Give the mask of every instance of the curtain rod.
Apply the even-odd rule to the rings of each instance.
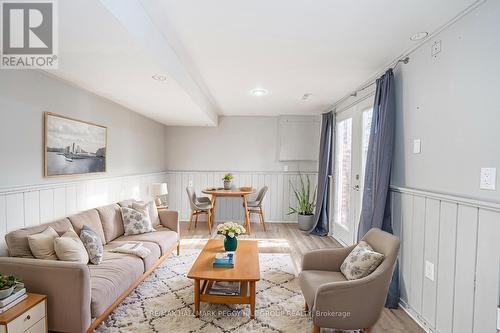
[[[356,97],[358,93],[370,87],[375,84],[377,79],[374,79],[374,80],[363,86],[362,86],[355,90],[350,94],[346,96],[342,99],[337,102],[337,104],[340,104],[347,99],[351,97]],[[384,74],[388,69],[396,69],[399,64],[401,63],[408,64],[410,60],[410,56],[406,56],[406,57],[399,59],[384,70]]]

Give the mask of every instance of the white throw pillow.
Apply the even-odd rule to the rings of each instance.
[[[89,257],[86,249],[83,243],[80,239],[78,235],[73,230],[69,230],[61,236],[54,240],[54,248],[58,258],[63,261],[67,261],[80,262],[86,264],[89,262]]]
[[[374,251],[370,245],[364,241],[361,241],[351,252],[344,261],[341,266],[341,271],[348,280],[354,280],[362,278],[367,276],[370,274],[380,265],[384,258],[384,255]]]
[[[145,213],[135,209],[125,207],[121,207],[121,212],[125,231],[124,235],[130,235],[141,234],[156,231],[152,226],[151,221],[147,212]]]
[[[136,202],[132,203],[131,208],[135,209],[142,212],[144,214],[148,214],[149,217],[151,221],[153,227],[160,225],[160,221],[158,211],[156,205],[154,201],[151,201],[146,203],[142,202]]]
[[[29,247],[35,258],[41,259],[54,260],[58,260],[54,248],[54,239],[60,236],[58,234],[52,227],[48,226],[43,232],[37,234],[29,235],[28,240]]]

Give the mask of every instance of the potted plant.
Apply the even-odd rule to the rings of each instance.
[[[234,176],[230,173],[226,173],[223,178],[224,185],[224,189],[226,190],[230,190],[231,188],[231,184],[233,177]]]
[[[300,230],[306,231],[312,229],[314,221],[314,217],[315,197],[316,189],[311,193],[310,187],[311,187],[309,176],[306,176],[306,181],[304,181],[303,177],[300,173],[300,181],[298,190],[290,181],[290,185],[294,193],[297,200],[297,207],[290,207],[289,215],[296,213],[298,214],[298,226]]]
[[[226,222],[217,226],[217,233],[220,234],[225,235],[224,243],[224,247],[226,251],[235,251],[237,247],[237,236],[246,232],[246,229],[238,223],[230,222]]]
[[[17,278],[11,275],[4,275],[0,274],[0,299],[6,298],[7,297],[11,295],[16,285],[16,284],[20,282]]]

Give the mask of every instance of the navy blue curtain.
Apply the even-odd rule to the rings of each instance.
[[[396,105],[395,101],[394,78],[393,69],[388,69],[386,73],[376,80],[376,91],[373,110],[372,121],[366,164],[362,208],[358,232],[358,241],[372,228],[378,228],[393,234],[391,222],[389,196],[389,188],[391,168],[393,157],[395,129]],[[386,306],[397,309],[399,301],[399,291],[398,268],[397,265],[390,288]]]
[[[315,219],[314,227],[308,232],[315,235],[326,236],[329,231],[329,222],[330,182],[332,170],[332,147],[333,137],[334,113],[331,111],[322,115],[322,126],[320,140],[320,146],[318,172],[317,203],[316,203],[314,220]]]

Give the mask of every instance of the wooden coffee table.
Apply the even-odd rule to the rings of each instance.
[[[218,303],[227,304],[250,304],[250,318],[254,319],[255,313],[255,304],[256,282],[260,280],[260,271],[257,241],[251,240],[238,240],[238,246],[236,251],[235,264],[234,268],[214,268],[213,263],[216,253],[220,252],[224,252],[223,240],[209,239],[188,273],[187,277],[194,280],[194,294],[195,316],[199,318],[200,310],[200,302]],[[236,281],[240,282],[240,294],[232,296],[214,295],[208,293],[211,286],[215,281]]]

